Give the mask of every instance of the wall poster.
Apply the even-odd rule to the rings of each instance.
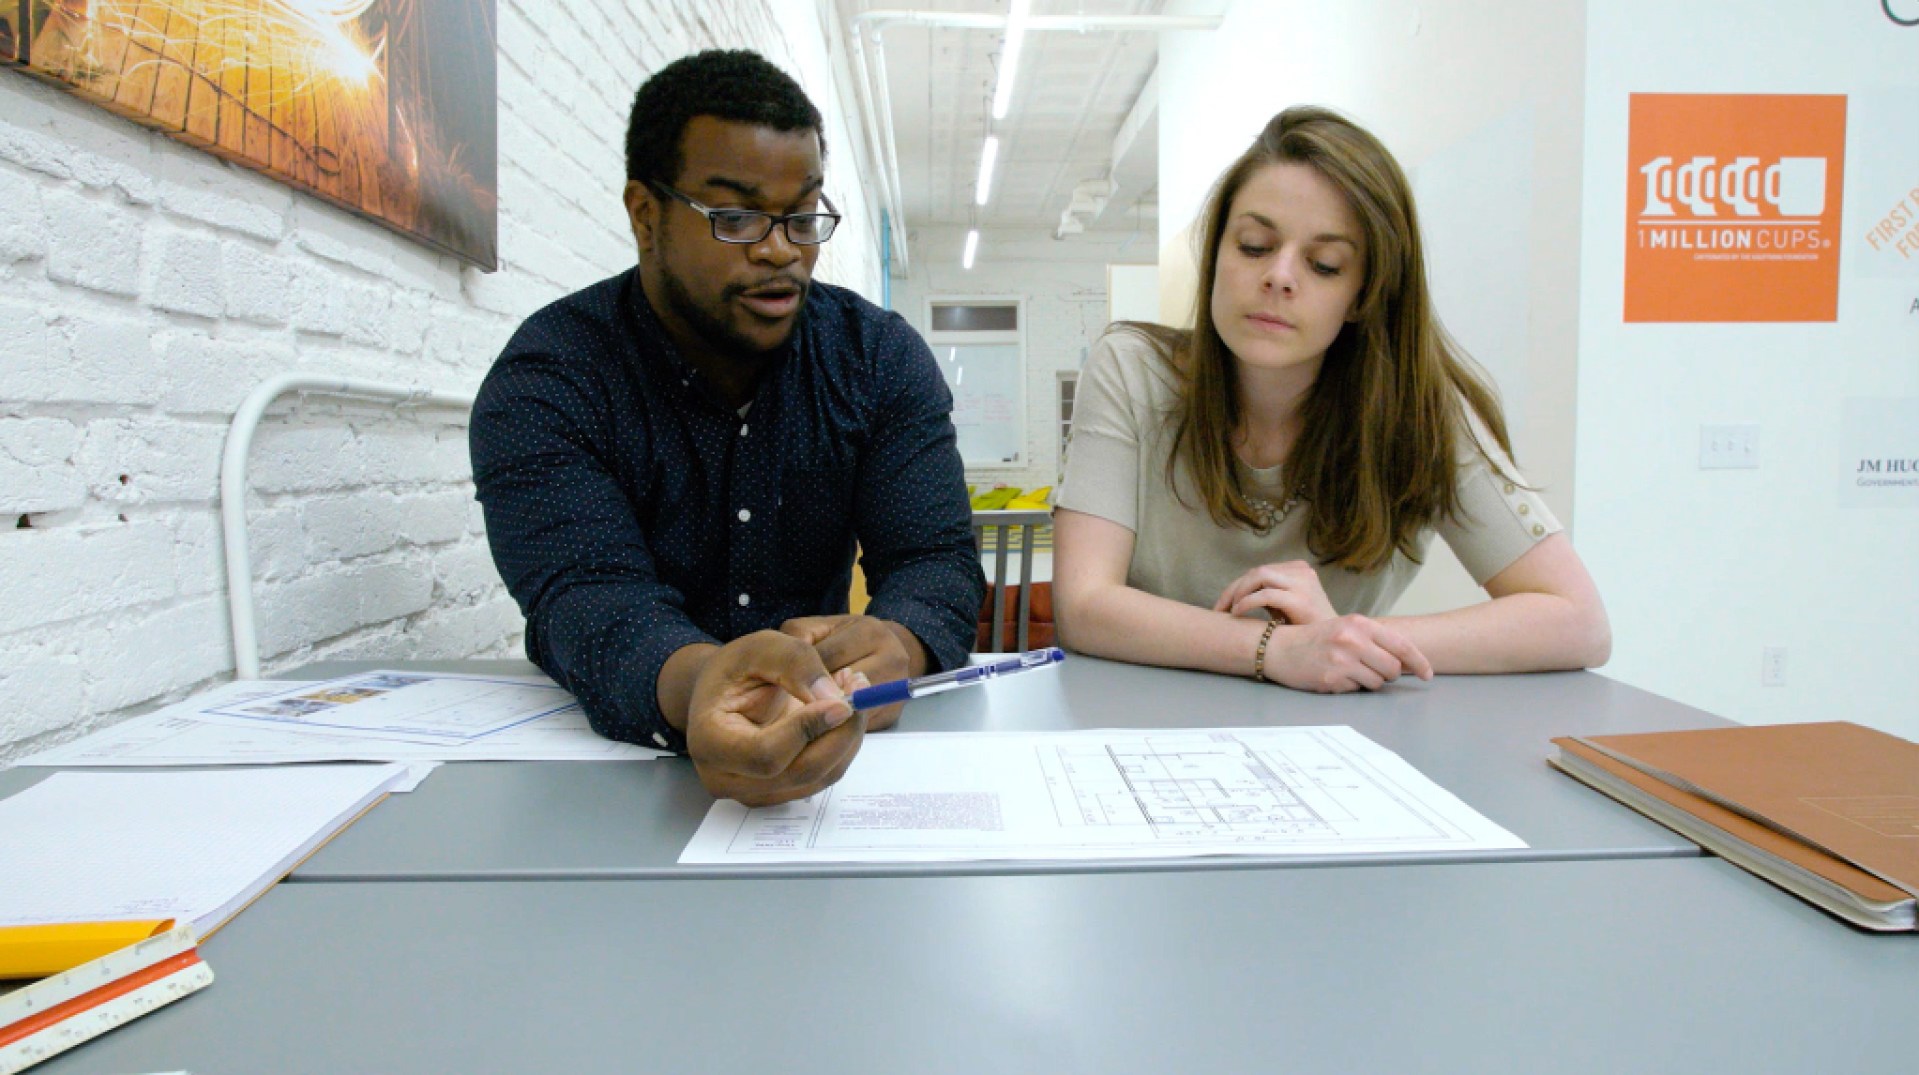
[[[0,62],[48,80],[100,106],[363,215],[489,271],[497,267],[496,0],[0,0]]]
[[[1841,193],[1844,189],[1846,97],[1838,95],[1695,94],[1634,93],[1630,102],[1624,313],[1626,322],[1829,322],[1837,319]]]

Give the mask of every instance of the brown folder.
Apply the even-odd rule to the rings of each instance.
[[[1859,924],[1878,929],[1913,929],[1919,884],[1919,745],[1850,723],[1828,722],[1553,740],[1562,750],[1555,766],[1661,821],[1735,862]]]

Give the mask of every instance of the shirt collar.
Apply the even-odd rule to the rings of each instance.
[[[640,359],[646,365],[650,354],[661,355],[665,362],[659,373],[677,383],[687,392],[724,410],[731,411],[709,378],[687,362],[651,305],[641,283],[640,271],[637,267],[632,271],[628,287],[628,303],[636,335],[643,345]],[[798,323],[755,392],[755,400],[779,377],[798,347],[805,329],[812,292],[810,287],[801,309]]]

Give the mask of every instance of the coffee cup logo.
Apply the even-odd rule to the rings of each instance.
[[[1641,166],[1640,171],[1645,180],[1642,218],[1678,217],[1680,207],[1690,216],[1707,218],[1720,216],[1722,207],[1738,218],[1756,218],[1763,215],[1763,207],[1770,207],[1776,217],[1817,217],[1825,210],[1826,162],[1823,158],[1783,157],[1762,168],[1759,156],[1739,156],[1722,166],[1716,157],[1697,156],[1680,165],[1668,156],[1659,156]]]
[[[1766,199],[1785,217],[1816,217],[1824,212],[1826,196],[1826,162],[1823,158],[1801,157],[1784,157],[1765,171]]]
[[[1836,319],[1840,198],[1828,196],[1843,188],[1845,97],[1822,95],[1742,95],[1634,94],[1629,107],[1625,320],[1629,321],[1815,321]]]

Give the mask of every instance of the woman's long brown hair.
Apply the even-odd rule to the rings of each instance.
[[[1169,484],[1184,465],[1208,513],[1219,526],[1262,526],[1235,471],[1234,435],[1243,417],[1235,363],[1210,315],[1218,254],[1234,199],[1249,178],[1264,167],[1285,163],[1309,164],[1341,191],[1359,219],[1367,269],[1353,321],[1345,325],[1329,349],[1303,406],[1304,425],[1283,466],[1285,488],[1299,491],[1309,514],[1307,546],[1322,562],[1363,571],[1383,569],[1398,551],[1416,559],[1421,530],[1460,510],[1455,486],[1461,438],[1473,443],[1461,401],[1473,409],[1509,457],[1512,449],[1495,393],[1486,378],[1441,327],[1431,305],[1410,184],[1389,152],[1370,134],[1331,110],[1302,105],[1279,113],[1213,187],[1203,216],[1194,329],[1183,332],[1155,325],[1125,324],[1151,341],[1176,373],[1180,389],[1173,415],[1176,440],[1166,468]]]

